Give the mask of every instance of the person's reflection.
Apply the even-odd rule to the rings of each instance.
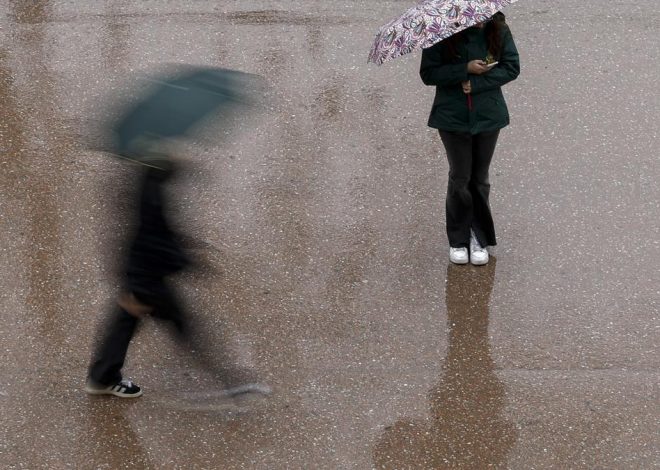
[[[80,466],[83,468],[134,468],[151,469],[155,467],[144,448],[140,444],[141,440],[134,430],[134,426],[128,417],[133,403],[119,402],[112,400],[89,400],[87,404],[87,411],[85,421],[84,441],[79,443],[81,454],[90,460],[87,465]]]
[[[492,259],[488,265],[482,268],[449,264],[447,273],[446,302],[449,331],[449,347],[441,382],[429,393],[432,421],[399,421],[387,430],[375,449],[374,456],[376,468],[423,468],[427,469],[456,468],[496,468],[505,466],[507,457],[517,438],[516,428],[502,416],[505,405],[505,389],[494,371],[495,365],[490,355],[488,332],[489,302],[495,275],[496,260]]]

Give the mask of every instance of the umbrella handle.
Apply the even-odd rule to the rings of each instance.
[[[473,108],[472,98],[471,94],[467,94],[467,95],[468,108],[471,112]]]

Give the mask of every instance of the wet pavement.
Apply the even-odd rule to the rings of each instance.
[[[434,92],[418,79],[419,53],[378,67],[365,64],[375,29],[411,4],[403,1],[256,1],[0,0],[0,293],[4,315],[0,328],[0,465],[4,468],[247,468],[390,469],[419,468],[657,468],[660,464],[660,328],[660,165],[657,159],[660,75],[659,14],[655,0],[604,2],[599,0],[521,1],[505,11],[521,53],[522,76],[505,88],[513,123],[502,134],[491,173],[493,209],[500,242],[492,262],[484,268],[448,266],[443,216],[447,166],[437,134],[425,125]],[[117,291],[112,269],[120,255],[112,248],[127,224],[114,208],[127,180],[126,165],[84,144],[104,96],[122,98],[124,77],[164,63],[214,64],[263,75],[273,88],[269,108],[216,135],[180,144],[191,170],[175,184],[181,224],[199,240],[194,251],[206,266],[180,279],[181,292],[207,326],[211,339],[228,343],[238,363],[257,369],[275,391],[269,399],[226,400],[157,325],[147,322],[132,346],[125,372],[144,388],[145,396],[135,401],[89,397],[82,391],[94,333]]]

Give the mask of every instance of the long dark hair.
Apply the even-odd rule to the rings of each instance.
[[[485,24],[485,33],[488,44],[488,52],[495,60],[499,59],[503,45],[502,36],[502,31],[506,27],[505,15],[499,11]],[[458,55],[458,45],[465,42],[465,30],[448,38],[441,42],[444,46],[443,50],[446,60],[452,61],[456,59]]]

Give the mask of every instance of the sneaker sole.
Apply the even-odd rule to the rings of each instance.
[[[490,259],[485,259],[487,260],[479,261],[472,261],[471,259],[471,264],[475,266],[482,266],[488,264],[489,260]]]
[[[116,396],[122,398],[137,398],[143,395],[143,391],[141,389],[139,392],[130,394],[115,391],[104,389],[96,389],[88,387],[85,387],[85,392],[91,395],[109,395]]]
[[[469,260],[452,260],[450,257],[450,262],[457,265],[463,265],[468,264]]]

